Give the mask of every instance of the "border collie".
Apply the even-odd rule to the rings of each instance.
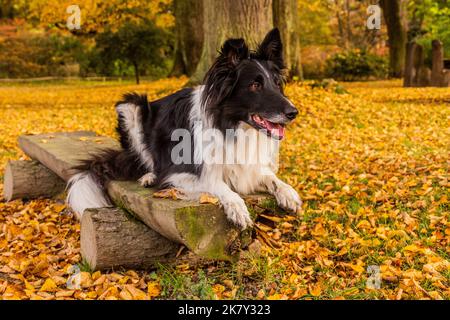
[[[118,131],[123,151],[108,151],[83,164],[69,182],[68,202],[72,209],[81,215],[85,209],[111,206],[111,202],[104,189],[109,180],[138,180],[142,186],[153,186],[159,189],[173,187],[182,190],[193,199],[201,193],[210,193],[218,198],[229,220],[242,229],[253,225],[247,207],[239,194],[248,194],[256,192],[267,192],[274,195],[280,207],[294,214],[301,209],[302,203],[296,191],[276,176],[278,148],[279,141],[284,138],[286,125],[297,116],[298,111],[283,93],[283,81],[284,65],[282,55],[282,43],[278,29],[272,29],[255,51],[250,51],[243,39],[228,39],[223,45],[218,57],[206,75],[203,84],[195,88],[187,88],[159,100],[149,103],[146,96],[129,93],[116,106],[118,117]],[[256,155],[250,149],[264,145],[268,147],[259,162],[240,161],[242,156],[234,153],[236,145],[246,139],[245,150],[251,159]],[[193,139],[183,139],[185,149],[174,156],[174,150],[178,148],[180,143],[175,137],[180,131],[189,135]],[[206,161],[205,154],[216,156],[219,150],[233,161]],[[206,130],[213,130],[215,139],[207,141],[204,137]],[[178,161],[188,158],[192,161]]]

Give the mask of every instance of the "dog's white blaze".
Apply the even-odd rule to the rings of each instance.
[[[260,68],[269,81],[270,81],[271,78],[269,72],[267,70],[259,61],[255,60],[254,60],[256,63]]]
[[[128,137],[130,145],[132,149],[139,157],[139,158],[148,171],[153,171],[154,165],[153,158],[151,154],[148,150],[144,142],[144,138],[145,139],[143,130],[141,112],[139,107],[133,104],[127,103],[129,104],[121,104],[116,107],[116,110],[119,115],[123,117],[125,126],[128,132]]]
[[[254,60],[255,62],[259,67],[267,78],[267,80],[269,80],[270,82],[271,78],[270,75],[268,71],[259,61],[255,60]],[[284,97],[284,98],[292,107],[296,107],[294,105],[288,98]]]
[[[105,196],[103,192],[88,172],[83,172],[73,176],[69,181],[68,186],[69,190],[68,191],[67,202],[74,212],[78,213],[80,220],[83,213],[86,209],[93,208],[99,208],[112,206],[110,202]]]

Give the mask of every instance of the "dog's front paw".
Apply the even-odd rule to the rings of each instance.
[[[156,175],[152,173],[147,173],[138,180],[139,184],[144,187],[148,187],[153,185],[155,183],[156,179]]]
[[[298,194],[292,187],[288,185],[284,185],[283,187],[279,188],[279,189],[276,194],[275,192],[275,197],[279,206],[288,212],[293,213],[299,214],[301,210],[302,206],[302,202]]]
[[[225,212],[229,220],[239,227],[243,230],[253,225],[251,218],[244,200],[239,198],[233,201],[228,201],[222,203]]]

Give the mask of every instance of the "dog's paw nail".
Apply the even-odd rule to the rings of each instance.
[[[156,175],[152,173],[147,173],[138,180],[139,184],[143,187],[147,187],[152,186],[156,179]]]
[[[244,201],[240,202],[232,202],[223,204],[224,210],[229,220],[237,226],[242,230],[244,230],[253,225],[250,215]]]
[[[302,202],[296,191],[293,188],[289,187],[288,188],[284,188],[279,191],[276,195],[277,202],[279,206],[288,212],[291,213],[299,215],[302,209]]]

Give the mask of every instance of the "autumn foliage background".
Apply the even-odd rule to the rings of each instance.
[[[300,115],[289,128],[281,151],[280,176],[297,190],[304,201],[303,214],[299,217],[274,218],[270,225],[256,224],[257,233],[265,239],[261,252],[250,251],[236,264],[217,262],[194,264],[181,261],[173,265],[160,265],[149,271],[127,270],[93,271],[81,260],[79,237],[81,228],[62,198],[6,202],[0,198],[0,299],[166,299],[170,298],[213,299],[450,299],[450,185],[449,166],[450,144],[450,90],[446,88],[403,88],[400,79],[384,80],[388,75],[388,61],[385,29],[380,30],[366,49],[357,47],[365,32],[357,29],[364,16],[364,7],[356,4],[351,12],[351,34],[335,35],[338,18],[327,24],[320,23],[319,18],[328,8],[320,1],[298,1],[303,7],[302,29],[308,30],[302,38],[303,75],[320,79],[326,76],[328,65],[337,59],[334,53],[344,55],[374,56],[387,72],[364,76],[364,82],[302,81],[297,75],[286,85],[286,93],[299,109]],[[8,160],[27,159],[17,146],[17,136],[24,134],[62,131],[93,130],[99,134],[116,137],[114,104],[125,91],[145,92],[153,100],[176,91],[191,81],[185,76],[172,76],[175,18],[171,10],[172,1],[118,1],[111,1],[114,14],[93,6],[85,19],[82,34],[69,34],[57,27],[65,13],[60,10],[61,1],[1,1],[0,46],[9,49],[0,51],[0,76],[12,78],[77,75],[115,78],[107,80],[77,78],[42,81],[32,80],[1,80],[0,85],[0,177]],[[108,54],[109,42],[125,23],[133,24],[141,19],[135,12],[146,12],[146,19],[152,22],[149,32],[158,42],[158,53],[151,57],[139,55],[141,84],[135,85],[133,61]],[[381,288],[368,288],[369,266],[380,267]],[[67,283],[76,269],[80,269],[81,289],[71,288]],[[440,34],[437,17],[434,29],[422,35],[425,44],[429,35]],[[423,8],[430,8],[434,1],[422,1]],[[81,1],[86,7],[95,2]],[[48,42],[35,41],[46,38]]]

